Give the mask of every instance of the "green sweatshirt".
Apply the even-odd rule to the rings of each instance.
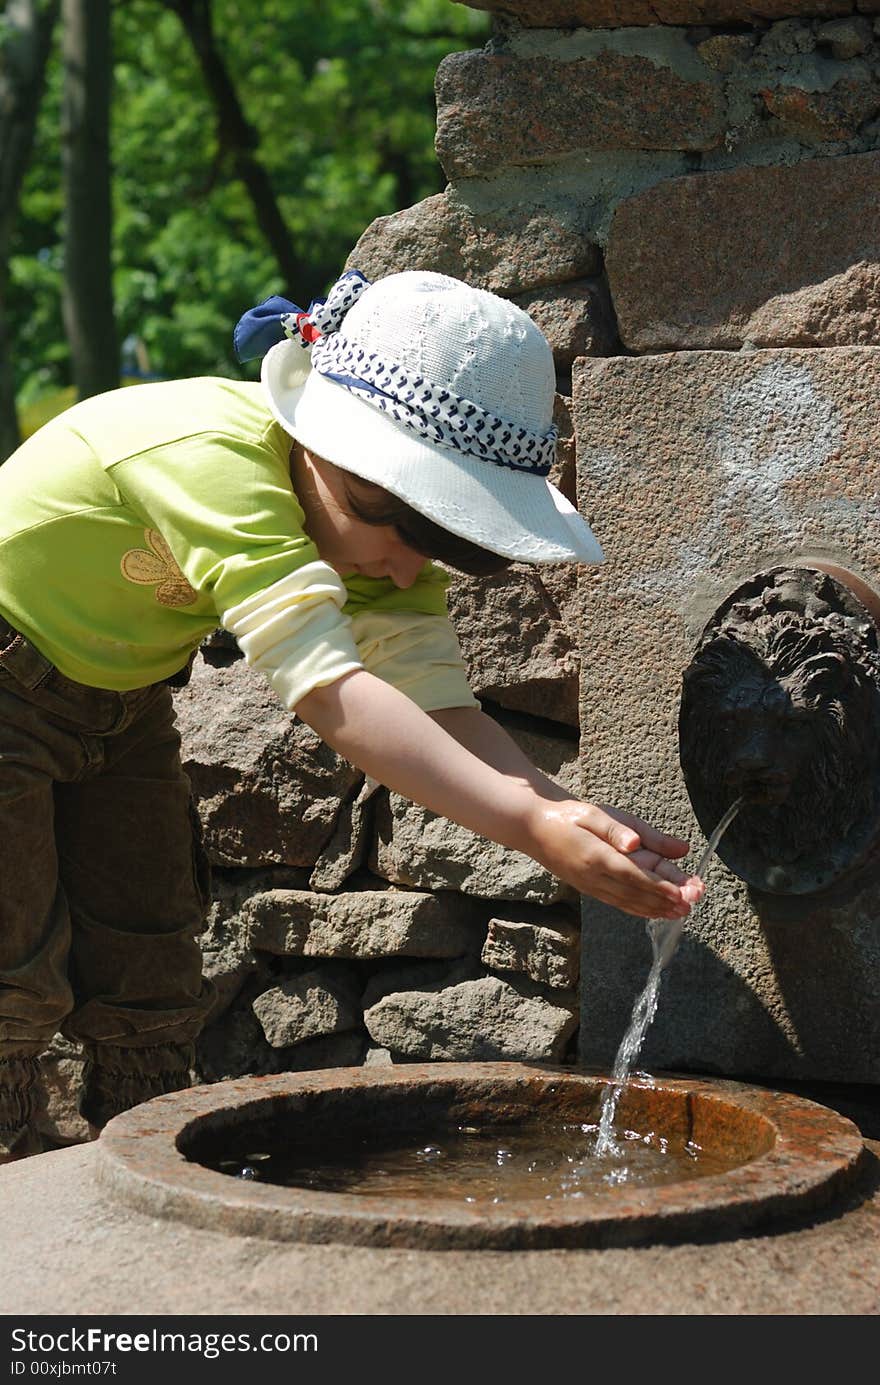
[[[389,580],[354,575],[341,583],[304,531],[304,515],[290,484],[290,438],[271,416],[259,385],[212,377],[129,387],[84,401],[44,426],[0,467],[0,611],[67,676],[86,685],[125,690],[161,680],[181,668],[203,637],[225,620],[238,636],[243,622],[228,616],[245,611],[254,626],[253,610],[272,612],[273,640],[285,650],[285,672],[275,685],[288,707],[315,685],[330,682],[352,667],[368,666],[428,708],[475,704],[466,681],[457,643],[446,616],[444,572],[428,563],[412,588],[400,590]],[[254,666],[262,667],[267,637],[259,633],[241,643]],[[295,658],[302,630],[302,658]]]

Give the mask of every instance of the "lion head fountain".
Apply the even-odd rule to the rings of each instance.
[[[826,890],[869,865],[880,842],[880,661],[877,625],[850,589],[822,570],[779,567],[752,577],[726,600],[705,628],[684,679],[679,724],[681,760],[688,791],[701,828],[708,834],[733,800],[742,795],[745,804],[718,850],[727,865],[756,890],[773,894],[804,895]]]

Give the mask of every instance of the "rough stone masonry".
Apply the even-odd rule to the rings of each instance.
[[[485,49],[444,59],[437,76],[437,149],[450,181],[445,193],[369,227],[350,260],[377,274],[404,267],[442,267],[525,302],[549,335],[577,441],[578,503],[603,541],[609,561],[583,573],[573,600],[581,658],[581,769],[584,794],[619,803],[702,842],[679,768],[676,726],[683,670],[711,613],[749,573],[778,564],[830,563],[876,591],[877,416],[876,355],[880,250],[880,5],[839,0],[705,0],[547,0],[479,3],[493,14],[493,35]],[[709,895],[687,930],[643,1059],[650,1066],[773,1078],[878,1079],[880,923],[870,883],[792,906],[759,898],[716,862]],[[587,1064],[610,1064],[651,956],[641,924],[585,899],[582,912],[579,1056]]]

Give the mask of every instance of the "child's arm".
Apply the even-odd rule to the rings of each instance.
[[[539,772],[492,721],[476,712],[477,721],[448,713],[427,714],[397,689],[363,670],[352,671],[327,686],[314,688],[296,705],[296,713],[330,745],[367,774],[407,798],[482,835],[528,855],[581,892],[641,917],[684,917],[703,889],[665,858],[686,854],[687,844],[664,836],[636,820],[571,798]],[[438,723],[446,717],[473,747],[460,743]]]
[[[582,809],[592,805],[573,799],[568,792],[550,779],[531,762],[510,735],[496,722],[478,709],[467,707],[434,711],[429,714],[462,745],[503,774],[530,784],[540,796],[552,801],[577,802]],[[636,816],[601,804],[593,809],[636,833],[640,844],[635,851],[616,836],[611,839],[614,849],[625,851],[630,860],[665,879],[682,885],[686,878],[668,859],[686,855],[688,843],[660,832]],[[685,896],[689,904],[696,902],[704,892],[703,882],[690,876]]]

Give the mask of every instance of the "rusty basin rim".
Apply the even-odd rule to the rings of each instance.
[[[267,1103],[352,1090],[435,1092],[467,1085],[473,1096],[515,1089],[521,1097],[535,1084],[577,1084],[593,1095],[611,1080],[600,1073],[518,1062],[452,1063],[438,1062],[378,1068],[343,1068],[231,1080],[158,1097],[113,1119],[103,1131],[96,1150],[96,1178],[113,1199],[148,1214],[209,1230],[281,1241],[427,1249],[526,1249],[616,1246],[689,1239],[715,1239],[823,1208],[848,1191],[858,1179],[866,1151],[859,1128],[836,1112],[803,1098],[726,1079],[659,1077],[634,1084],[648,1100],[650,1091],[715,1102],[749,1113],[770,1128],[772,1147],[722,1174],[653,1187],[615,1187],[605,1196],[548,1203],[537,1198],[477,1207],[434,1198],[361,1199],[350,1193],[331,1193],[240,1181],[191,1161],[178,1149],[178,1139],[221,1111],[256,1116]]]

